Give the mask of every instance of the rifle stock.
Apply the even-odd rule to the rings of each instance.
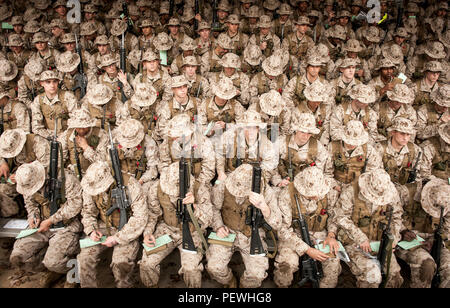
[[[390,266],[390,262],[392,255],[392,246],[394,239],[393,235],[391,233],[390,229],[392,218],[392,214],[393,210],[391,206],[389,212],[389,216],[387,225],[383,231],[382,237],[380,243],[380,247],[377,256],[377,258],[380,264],[380,268],[382,280],[379,286],[381,288],[385,288],[387,281],[389,277]],[[384,269],[386,264],[386,270]]]
[[[439,286],[441,282],[440,270],[441,260],[441,254],[443,243],[442,233],[443,219],[443,212],[444,208],[445,207],[441,206],[440,211],[440,219],[439,224],[434,234],[434,239],[432,248],[430,253],[434,260],[437,266],[436,272],[434,276],[433,277],[431,285],[432,288],[439,288]]]
[[[183,205],[183,200],[188,192],[190,184],[190,176],[188,164],[185,160],[185,158],[181,156],[179,163],[179,197],[177,201],[177,216],[179,221],[182,225],[182,249],[190,251],[196,251],[196,248],[192,238],[192,235],[190,231],[189,222],[191,222],[187,207],[192,205]]]

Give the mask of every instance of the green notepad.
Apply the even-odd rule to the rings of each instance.
[[[168,244],[173,241],[169,235],[164,235],[156,239],[156,242],[154,247],[149,247],[144,244],[143,245],[144,248],[148,254],[156,252],[157,251],[154,251],[158,249],[158,251],[163,250],[158,248],[160,248]]]
[[[236,237],[236,234],[234,233],[229,233],[229,235],[227,237],[223,238],[219,237],[215,232],[211,232],[208,238],[209,239],[224,241],[229,242],[234,242]]]
[[[6,22],[2,22],[2,29],[7,29],[12,30],[13,28],[14,27],[10,24]]]
[[[37,227],[36,229],[26,229],[21,231],[16,237],[16,239],[18,239],[22,238],[27,237],[37,232],[38,231]]]
[[[80,247],[81,249],[90,247],[98,245],[105,242],[107,237],[105,236],[104,236],[99,240],[101,241],[94,241],[89,237],[87,237],[79,241],[80,243]]]
[[[319,243],[319,245],[315,245],[315,248],[326,254],[329,254],[330,252],[330,246],[328,245],[324,247],[323,245],[323,241],[322,243]],[[338,241],[339,245],[339,250],[337,251],[345,251],[345,250],[341,242]]]
[[[370,242],[370,246],[372,250],[372,252],[378,253],[380,246],[380,241],[376,241],[378,242]]]
[[[168,62],[167,51],[159,51],[160,55],[161,65],[167,66],[168,64]]]
[[[421,245],[425,240],[419,236],[417,236],[416,239],[410,242],[406,241],[402,241],[398,242],[398,246],[405,250],[408,250],[416,247]]]

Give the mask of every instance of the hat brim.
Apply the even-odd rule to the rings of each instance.
[[[41,189],[44,185],[46,179],[46,175],[45,168],[42,164],[38,163],[40,164],[35,164],[37,169],[33,176],[36,179],[36,183],[31,187],[26,187],[26,188],[19,184],[19,182],[17,183],[16,188],[17,192],[25,196],[31,196]]]
[[[436,219],[440,219],[440,208],[435,206],[432,201],[432,195],[436,188],[442,188],[449,184],[445,180],[439,179],[433,179],[424,186],[421,195],[421,204],[423,209],[427,214]],[[446,207],[444,206],[443,216],[446,216],[449,210],[448,202]]]
[[[130,149],[136,147],[141,143],[145,136],[145,133],[143,129],[142,129],[138,131],[138,133],[131,139],[132,140],[123,138],[122,134],[121,133],[117,134],[117,140],[121,146],[126,147],[124,148]]]
[[[19,141],[18,145],[15,150],[11,152],[7,151],[4,151],[4,150],[0,148],[0,157],[5,158],[13,158],[17,156],[22,150],[26,142],[27,138],[27,133],[23,131],[20,130],[19,133],[20,138]]]
[[[444,125],[439,126],[438,131],[439,136],[446,142],[444,143],[450,144],[450,135],[448,134],[449,130],[447,127],[447,132],[445,132],[445,129],[447,125],[443,124]]]
[[[324,198],[329,191],[330,189],[331,183],[329,179],[325,177],[324,178],[324,182],[319,185],[315,185],[316,190],[312,190],[308,187],[302,183],[301,182],[297,176],[301,173],[298,173],[296,177],[298,179],[294,179],[294,185],[296,189],[302,196],[307,197],[307,198],[318,197],[319,200]]]
[[[104,180],[100,182],[96,181],[94,186],[90,183],[83,182],[83,181],[86,177],[85,176],[81,182],[81,184],[82,188],[85,193],[91,196],[96,196],[104,192],[106,192],[109,187],[114,183],[114,179],[112,175],[110,173],[109,176],[104,178]]]
[[[358,183],[360,188],[360,192],[363,196],[365,198],[370,202],[376,205],[385,205],[391,203],[394,199],[396,191],[395,185],[391,182],[389,183],[382,196],[375,195],[369,190],[371,180],[370,173],[364,173],[359,176]]]
[[[14,80],[12,79],[16,78],[18,73],[18,69],[16,65],[14,65],[13,68],[13,72],[8,76],[2,76],[0,77],[0,81],[5,81],[3,82]]]
[[[369,140],[369,136],[368,132],[364,130],[363,135],[359,138],[350,138],[344,134],[344,135],[342,138],[343,142],[352,146],[360,146],[366,144]]]

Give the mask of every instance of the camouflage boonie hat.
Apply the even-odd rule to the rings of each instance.
[[[253,66],[255,66],[260,65],[260,64],[262,60],[262,52],[259,46],[258,46],[254,44],[248,44],[246,48],[244,50],[243,55],[244,61]]]
[[[275,57],[272,55],[264,60],[262,64],[262,69],[263,67],[264,72],[271,76],[278,76],[282,74],[284,68],[279,57]]]
[[[167,26],[180,26],[181,24],[180,25],[180,20],[178,18],[174,17],[172,17],[166,25]]]
[[[42,12],[33,7],[31,7],[26,10],[23,16],[24,21],[28,21],[29,22],[33,20],[36,21],[42,16]],[[29,31],[24,30],[27,32]]]
[[[406,7],[406,12],[409,13],[409,12],[414,13],[419,13],[420,11],[420,10],[417,4],[413,2],[408,2],[407,6]]]
[[[273,11],[277,9],[280,5],[280,2],[277,0],[267,0],[263,2],[263,7],[271,11]]]
[[[438,72],[443,73],[444,71],[444,70],[441,63],[438,61],[429,61],[425,63],[423,70],[423,72],[428,72],[426,71],[433,72]]]
[[[241,127],[257,127],[262,128],[266,127],[266,123],[262,122],[261,114],[255,110],[246,110],[243,115],[239,121],[237,121],[237,124]]]
[[[149,27],[154,28],[155,26],[154,22],[152,20],[148,19],[145,19],[141,21],[139,25],[139,28]]]
[[[96,161],[89,166],[85,174],[82,179],[81,184],[83,191],[87,194],[91,196],[96,196],[102,193],[107,191],[110,186],[114,183],[114,177],[112,176],[111,169],[105,161]]]
[[[241,65],[241,61],[239,56],[233,53],[227,53],[219,60],[219,64],[223,67],[225,68],[229,68],[240,69]]]
[[[441,42],[436,41],[432,41],[428,43],[427,43],[424,51],[425,53],[426,54],[432,58],[437,59],[444,59],[446,56],[446,54],[444,46]]]
[[[20,47],[24,46],[24,42],[21,36],[17,34],[11,34],[8,38],[8,42],[7,46],[10,47]]]
[[[362,46],[361,46],[359,41],[355,39],[349,39],[345,44],[343,48],[344,51],[355,52],[359,52],[363,50]]]
[[[229,3],[227,2],[229,1],[220,1],[219,5],[217,6],[217,10],[226,11],[224,12],[229,12],[231,11],[231,7]]]
[[[283,109],[284,105],[284,101],[281,95],[278,91],[272,90],[268,91],[270,92],[265,93],[260,96],[259,104],[263,112],[271,116],[279,116]]]
[[[127,29],[127,23],[123,20],[119,19],[115,19],[112,24],[110,31],[112,35],[117,36],[122,35]]]
[[[147,50],[146,50],[142,56],[142,60],[140,61],[146,61],[150,62],[156,60],[160,60],[159,54],[158,56],[153,50],[149,49]]]
[[[307,51],[307,57],[315,55],[319,56],[322,58],[322,62],[324,63],[328,63],[331,59],[329,55],[330,54],[329,49],[325,44],[321,43],[319,43],[312,48]]]
[[[240,24],[240,21],[238,15],[234,14],[230,14],[227,18],[227,21],[226,19],[225,23],[236,24]]]
[[[61,29],[67,30],[68,29],[68,25],[61,19],[59,18],[55,18],[57,19],[54,19],[50,22],[49,27],[51,29],[55,27],[57,27]]]
[[[123,122],[117,127],[117,133],[116,138],[120,146],[124,147],[128,149],[135,148],[141,143],[145,136],[144,127],[140,121],[133,119],[128,119]]]
[[[23,25],[25,24],[24,20],[22,16],[13,16],[10,23],[12,26],[19,25]]]
[[[233,49],[233,44],[230,37],[223,33],[220,33],[216,41],[217,45],[224,49],[229,50]]]
[[[113,64],[117,64],[119,61],[118,57],[112,54],[107,54],[102,56],[101,57],[101,62],[100,66],[101,68],[109,66]]]
[[[438,129],[438,133],[440,137],[444,140],[445,143],[450,144],[450,122],[446,122],[448,123],[442,124],[440,125]]]
[[[171,13],[170,12],[170,7],[168,2],[162,2],[160,6],[159,13],[159,15],[163,15]]]
[[[18,70],[17,65],[13,62],[5,59],[1,59],[0,62],[0,81],[5,82],[13,80],[17,76],[18,72]]]
[[[351,18],[352,16],[350,12],[346,10],[341,10],[337,15],[338,20],[339,18],[343,18],[348,17],[346,18]]]
[[[25,65],[24,69],[24,73],[34,82],[35,82],[39,81],[41,73],[44,71],[44,67],[42,63],[40,61],[36,60],[31,60]]]
[[[205,29],[211,29],[211,25],[207,22],[205,21],[201,21],[198,25],[198,27],[197,32],[198,32]]]
[[[307,198],[318,197],[318,201],[319,200],[323,199],[329,191],[331,184],[329,178],[325,177],[322,171],[319,167],[315,166],[311,166],[298,173],[295,177],[293,182],[296,189],[300,194]]]
[[[375,70],[381,70],[383,68],[391,68],[391,67],[395,68],[397,67],[395,63],[391,60],[387,58],[381,58],[378,62],[376,67]]]
[[[184,57],[182,65],[182,67],[187,66],[200,66],[200,62],[199,64],[195,56],[186,56],[188,57]]]
[[[38,32],[34,34],[32,40],[32,44],[35,44],[41,42],[48,42],[49,40],[48,36],[44,33],[42,32]]]
[[[442,33],[439,33],[438,36],[439,40],[446,48],[450,48],[450,29],[449,29]]]
[[[51,1],[49,0],[33,0],[35,8],[41,10],[45,10],[51,5]]]
[[[404,23],[404,27],[407,32],[411,34],[416,34],[418,30],[417,27],[417,21],[418,20],[409,18]]]
[[[306,62],[307,66],[323,66],[324,64],[323,59],[320,55],[314,54],[307,56]]]
[[[113,8],[111,8],[105,16],[106,19],[116,19],[120,18],[120,13],[117,9]]]
[[[386,93],[389,100],[399,102],[403,104],[411,104],[414,102],[415,96],[414,91],[405,84],[396,84],[393,89],[392,91],[387,91]]]
[[[134,104],[140,107],[148,107],[152,105],[153,105],[157,98],[157,92],[154,87],[146,83],[137,83],[135,86],[134,93],[130,100],[132,104]]]
[[[371,104],[375,102],[377,97],[376,96],[376,92],[374,87],[372,86],[361,84],[356,84],[348,93],[348,95],[353,99],[355,99],[362,103],[367,104]]]
[[[320,129],[318,129],[316,125],[316,121],[314,115],[311,113],[304,113],[295,111],[292,115],[291,124],[291,130],[294,132],[299,132],[308,133],[314,135],[316,135],[320,133]]]
[[[171,164],[170,164],[168,168],[163,169],[161,172],[160,180],[159,184],[162,191],[164,193],[170,196],[174,197],[179,195],[179,180],[180,176],[179,169],[179,162],[175,162]]]
[[[101,36],[97,36],[94,42],[94,45],[107,45],[109,44],[108,37],[105,35],[99,35]]]
[[[396,131],[403,133],[413,135],[416,131],[414,125],[409,119],[401,117],[396,117],[393,121],[392,125],[388,128],[387,127],[387,132]]]
[[[329,95],[328,91],[331,90],[330,87],[323,83],[319,81],[317,81],[307,86],[304,90],[304,94],[305,98],[309,101],[316,102],[323,102],[327,101],[328,98],[329,100]]]
[[[55,8],[59,7],[60,6],[64,6],[65,8],[67,1],[65,0],[59,0],[55,1],[52,7]]]
[[[43,71],[40,76],[39,81],[54,80],[56,80],[61,81],[62,79],[56,70],[45,70],[47,71]]]
[[[183,75],[178,75],[180,76],[175,76],[171,78],[171,88],[177,88],[183,86],[187,85],[188,87],[189,83],[185,76]]]
[[[16,172],[16,181],[17,183],[16,188],[17,192],[25,196],[31,196],[38,191],[44,186],[46,176],[45,167],[37,160],[28,164],[24,164],[19,167]]]
[[[272,55],[273,57],[277,57],[280,58],[281,64],[283,68],[283,70],[286,68],[289,62],[290,58],[289,52],[288,50],[283,48],[275,49]]]
[[[113,90],[111,88],[104,84],[100,83],[93,85],[89,90],[87,94],[87,100],[89,104],[101,106],[106,104],[107,103],[113,98],[114,94]]]
[[[237,90],[232,81],[228,77],[224,77],[216,83],[214,81],[211,86],[211,87],[213,95],[217,96],[220,98],[227,100],[234,98],[237,94]]]
[[[24,28],[24,32],[29,33],[38,33],[41,29],[41,25],[37,22],[39,21],[34,20],[30,20],[25,24]]]
[[[427,214],[436,219],[439,219],[441,214],[441,207],[443,207],[443,218],[447,215],[450,209],[450,186],[447,181],[439,178],[434,178],[424,186],[421,195],[421,203],[422,207]]]
[[[261,16],[260,17],[257,26],[257,27],[262,28],[271,28],[273,25],[272,19],[267,15],[263,15]]]
[[[82,36],[86,36],[91,35],[97,32],[98,30],[98,29],[97,25],[93,22],[89,21],[90,22],[85,22],[81,24],[80,29],[80,35]]]
[[[338,24],[337,24],[330,28],[329,31],[329,36],[333,38],[337,38],[342,40],[345,41],[347,37],[346,33],[345,28]]]
[[[171,37],[165,32],[161,32],[157,34],[153,41],[153,43],[155,47],[158,51],[165,51],[171,49],[173,46],[173,41]]]
[[[260,10],[258,6],[254,5],[250,7],[248,11],[247,18],[259,18],[260,14]]]
[[[386,58],[390,60],[395,64],[397,65],[403,62],[404,55],[403,54],[402,47],[396,44],[394,44],[390,46],[386,45],[385,46],[381,48],[382,51],[382,55]]]
[[[76,53],[72,53],[71,51],[67,51],[62,53],[56,58],[56,65],[58,70],[64,73],[68,73],[72,72],[77,69],[80,63],[80,58],[78,54]]]
[[[349,58],[345,58],[341,63],[339,67],[342,68],[346,68],[352,66],[357,66],[359,61],[357,60],[359,59]]]
[[[349,5],[352,6],[356,6],[363,7],[363,5],[362,0],[353,0],[351,4]]]
[[[389,174],[383,169],[375,169],[362,174],[361,174],[358,180],[361,195],[370,202],[376,205],[385,205],[395,201],[396,197],[398,194],[394,184],[391,182]]]
[[[299,16],[297,20],[294,21],[294,24],[297,25],[306,25],[311,26],[311,24],[309,18],[306,16]]]
[[[96,6],[90,3],[84,6],[83,11],[86,13],[97,13],[98,11],[98,10]]]
[[[312,10],[308,13],[308,17],[316,17],[318,20],[320,17],[320,12],[316,10]]]
[[[136,5],[139,7],[150,7],[152,6],[152,2],[151,2],[147,0],[138,0],[137,2],[136,0]]]
[[[7,159],[16,157],[22,150],[26,142],[27,138],[27,134],[23,129],[17,128],[19,129],[9,129],[4,131],[0,138],[0,157]]]
[[[72,43],[76,42],[75,34],[71,33],[66,33],[61,37],[60,42],[62,44]]]
[[[194,40],[192,38],[185,36],[185,37],[183,41],[179,46],[183,51],[193,51],[198,47],[195,44]]]
[[[225,180],[225,186],[228,191],[234,196],[239,198],[243,198],[248,197],[251,191],[252,181],[253,167],[249,164],[242,164],[232,172],[228,176]]]
[[[409,35],[407,31],[404,27],[399,27],[393,34],[394,38],[396,36],[404,38],[407,38]]]
[[[129,62],[133,67],[138,69],[140,64],[142,60],[142,51],[139,49],[134,49],[129,52],[127,59]]]
[[[75,110],[71,113],[67,123],[68,123],[68,129],[77,128],[86,128],[95,127],[96,125],[96,121],[93,117],[92,119],[90,112],[86,109],[84,108],[80,108]]]
[[[440,33],[443,31],[444,27],[444,23],[445,23],[443,18],[439,18],[439,17],[437,18],[433,18],[425,19],[425,24],[429,24],[431,28],[432,31],[436,33]]]
[[[280,15],[290,15],[294,12],[293,11],[290,5],[286,3],[282,3],[279,8],[278,8],[276,12]]]
[[[194,126],[191,120],[193,120],[186,114],[179,114],[175,116],[170,120],[169,121],[166,130],[166,134],[171,138],[189,137],[194,131]]]
[[[370,42],[375,43],[379,43],[381,39],[380,38],[380,32],[378,28],[373,26],[370,26],[370,27],[362,31],[363,36]]]
[[[347,123],[347,124],[344,130],[344,135],[343,133],[342,139],[345,143],[354,146],[360,146],[366,144],[369,140],[369,136],[367,132],[366,132],[362,123],[362,122],[356,120],[352,120]]]
[[[443,84],[431,93],[430,98],[431,96],[432,101],[441,106],[450,108],[450,84]]]

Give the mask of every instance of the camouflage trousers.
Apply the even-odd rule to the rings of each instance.
[[[48,231],[44,233],[36,233],[30,236],[17,240],[14,245],[10,258],[11,265],[28,271],[37,273],[42,271],[46,268],[50,271],[57,273],[64,274],[68,272],[67,264],[70,259],[75,257],[79,250],[79,234],[67,228],[56,232]]]
[[[358,288],[377,288],[381,282],[382,278],[379,264],[377,260],[368,257],[358,248],[354,245],[347,245],[345,248],[350,259],[349,266],[352,274],[356,276],[357,281],[356,284]],[[392,255],[390,266],[390,271],[386,286],[389,288],[398,288],[403,284],[403,279],[400,273],[400,267],[396,260],[395,255]]]
[[[181,231],[177,228],[169,226],[162,222],[156,228],[154,235],[155,239],[166,234],[170,236],[173,241],[169,243],[167,248],[162,251],[148,255],[144,251],[141,261],[139,261],[140,269],[140,276],[143,284],[148,287],[152,287],[157,285],[160,277],[160,264],[174,249],[178,248],[180,253],[181,263],[181,267],[178,272],[183,278],[185,283],[188,288],[200,288],[203,268],[203,264],[201,262],[203,258],[202,254],[198,252],[189,252],[182,249],[182,236]],[[198,247],[202,244],[199,236],[196,231],[191,232],[191,233],[195,246]]]
[[[278,246],[278,253],[275,260],[274,281],[278,287],[286,288],[291,285],[294,277],[294,273],[298,271],[299,267],[299,259],[301,256],[289,244],[284,241],[279,241]],[[323,277],[320,282],[320,288],[335,288],[338,282],[338,278],[341,272],[341,267],[340,260],[337,256],[336,258],[330,258],[321,263],[323,272]]]
[[[233,280],[233,275],[231,270],[228,265],[235,251],[239,251],[242,257],[245,268],[244,272],[240,280],[240,288],[255,288],[260,287],[263,281],[267,276],[267,271],[269,267],[268,256],[250,255],[250,238],[239,232],[236,232],[236,238],[232,247],[214,244],[210,244],[207,254],[207,270],[211,277],[223,285],[227,285]],[[267,249],[265,242],[263,242],[264,249]],[[261,239],[263,239],[263,234],[260,232]]]
[[[425,249],[418,247],[418,248],[410,250],[397,249],[396,254],[397,257],[407,262],[411,270],[411,279],[410,288],[430,288],[432,280],[436,270],[436,264],[432,257]],[[440,288],[450,288],[450,251],[444,246],[442,248],[440,269],[439,270],[441,278]]]
[[[19,212],[19,206],[15,200],[14,199],[18,194],[16,190],[16,186],[15,185],[5,184],[0,184],[0,217],[10,217],[18,214]]]
[[[130,288],[134,285],[132,277],[133,271],[135,267],[135,262],[139,249],[139,240],[134,240],[127,244],[123,245],[117,245],[112,248],[113,250],[112,261],[110,265],[112,270],[116,285],[119,288]],[[77,258],[79,266],[79,270],[80,284],[82,288],[98,288],[97,267],[101,260],[101,256],[106,250],[111,248],[101,245],[91,247],[82,249]],[[99,231],[106,236],[107,231],[104,223],[99,223]],[[114,235],[117,231],[111,228],[111,235]]]

